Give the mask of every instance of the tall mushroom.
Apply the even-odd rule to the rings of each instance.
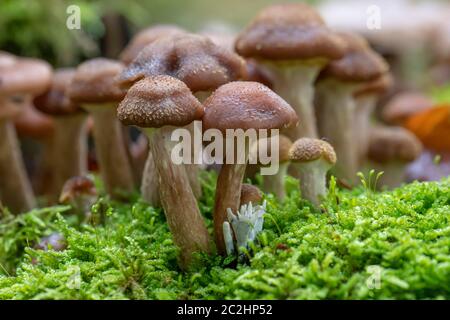
[[[353,95],[354,91],[363,83],[376,79],[387,72],[388,66],[381,57],[370,48],[366,40],[356,34],[340,33],[341,38],[345,41],[347,47],[345,55],[342,59],[331,62],[321,73],[317,87],[317,112],[320,135],[328,140],[334,148],[339,159],[335,167],[337,176],[350,184],[355,183],[358,169],[357,151],[353,132],[355,116],[355,101]]]
[[[324,21],[314,9],[306,4],[300,3],[296,4],[277,4],[263,9],[243,32],[239,36],[236,42],[236,51],[241,55],[247,58],[254,58],[273,72],[273,90],[286,100],[294,109],[302,122],[302,126],[290,129],[285,133],[293,140],[306,136],[311,137],[317,137],[317,130],[313,104],[314,94],[314,82],[319,72],[329,61],[341,58],[344,52],[344,45],[338,36],[326,27]]]
[[[263,85],[255,82],[246,82],[236,81],[221,86],[204,102],[205,114],[203,118],[204,131],[211,128],[220,130],[224,135],[227,129],[235,130],[240,129],[245,131],[249,129],[283,129],[297,124],[298,118],[293,109],[280,97]],[[243,154],[243,159],[242,163],[233,158],[233,163],[224,163],[220,172],[217,183],[214,213],[214,221],[215,241],[220,254],[225,254],[226,250],[223,235],[223,224],[227,216],[227,208],[236,213],[239,208],[242,183],[247,163],[249,152],[249,142],[246,138]]]
[[[51,67],[45,62],[33,59],[21,59],[5,53],[0,53],[0,167],[0,195],[3,204],[9,208],[13,213],[18,213],[29,210],[36,206],[36,203],[31,185],[26,173],[21,153],[19,144],[12,120],[21,110],[17,110],[18,105],[11,100],[15,97],[26,99],[40,93],[46,89],[50,82],[51,76]]]
[[[202,105],[192,94],[188,87],[181,81],[169,76],[155,76],[142,79],[131,87],[118,109],[118,117],[123,124],[138,126],[148,135],[151,151],[159,178],[159,188],[160,196],[169,227],[173,236],[175,244],[180,247],[180,263],[183,268],[188,268],[193,261],[195,252],[209,252],[209,236],[194,195],[189,186],[188,178],[183,166],[175,164],[171,158],[171,151],[174,145],[170,138],[174,128],[185,126],[194,121],[202,118],[204,111]]]
[[[82,108],[88,111],[93,118],[94,124],[94,141],[102,178],[104,182],[106,190],[113,198],[122,198],[124,194],[134,191],[134,180],[130,160],[125,145],[122,126],[116,116],[117,103],[122,100],[125,95],[125,91],[119,88],[114,78],[123,70],[123,64],[112,60],[101,58],[97,58],[82,63],[77,69],[71,83],[68,93],[71,100],[76,104],[80,104]]]
[[[418,139],[409,131],[400,127],[373,127],[370,133],[370,141],[368,153],[368,157],[367,170],[374,169],[380,172],[384,172],[379,181],[379,186],[386,186],[390,188],[394,188],[400,186],[406,179],[406,165],[418,158],[422,151],[422,145]]]
[[[48,91],[34,99],[35,107],[49,116],[53,116],[55,127],[55,131],[53,137],[53,148],[51,154],[53,161],[52,200],[57,200],[63,186],[66,181],[73,177],[87,174],[87,128],[86,124],[87,114],[80,106],[70,100],[67,93],[75,72],[73,69],[60,69],[55,72],[51,86]]]
[[[295,166],[299,175],[301,193],[302,197],[308,200],[315,206],[319,206],[321,202],[321,198],[326,195],[327,191],[326,182],[327,173],[334,165],[336,162],[336,155],[332,146],[328,143],[322,140],[309,138],[301,138],[293,143],[289,152],[289,156],[293,166]]]
[[[228,82],[244,78],[246,70],[244,60],[233,52],[226,50],[215,44],[208,37],[185,33],[161,37],[154,41],[142,50],[138,56],[120,75],[119,80],[123,86],[128,86],[145,76],[169,75],[184,82],[201,102],[209,96],[211,92],[221,85]],[[201,195],[201,188],[198,178],[198,168],[194,161],[200,156],[193,151],[192,157],[193,163],[186,166],[190,184],[197,198]],[[151,181],[152,172],[145,169],[143,181]],[[142,194],[149,194],[148,190],[142,189]],[[151,168],[152,164],[148,163],[146,167]],[[195,130],[191,124],[190,131]],[[148,161],[153,160],[149,156]],[[144,188],[149,184],[143,184]]]

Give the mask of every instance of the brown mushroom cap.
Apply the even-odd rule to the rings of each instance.
[[[249,184],[242,184],[241,193],[241,197],[240,204],[241,206],[245,204],[252,203],[252,205],[255,205],[260,203],[262,199],[263,195],[260,189],[257,187],[253,185]]]
[[[264,85],[256,82],[237,81],[231,82],[220,87],[204,102],[205,110],[205,114],[203,118],[203,123],[204,129],[214,128],[224,132],[228,129],[281,129],[296,125],[298,122],[298,118],[295,112],[288,103]]]
[[[121,122],[126,125],[133,125],[145,128],[157,128],[168,125],[177,126],[184,126],[195,120],[201,119],[204,112],[203,107],[191,92],[184,82],[172,77],[164,75],[160,75],[143,79],[134,84],[128,91],[127,95],[118,107],[118,117]]]
[[[336,162],[336,154],[333,148],[330,144],[323,140],[310,138],[301,138],[294,142],[289,152],[289,156],[292,162],[310,162],[321,158],[327,161],[330,165],[334,165]]]
[[[125,87],[129,86],[146,76],[165,75],[169,75],[182,81],[194,92],[214,90],[221,85],[228,82],[244,78],[246,70],[244,60],[234,53],[220,47],[215,44],[208,38],[204,36],[187,34],[164,37],[158,39],[146,47],[138,56],[122,73],[119,78],[121,85]]]
[[[32,96],[37,95],[45,91],[50,84],[52,73],[52,69],[50,65],[42,60],[27,58],[15,58],[11,55],[2,53],[0,55],[0,96],[5,96],[27,94]]]
[[[376,79],[363,84],[362,86],[355,91],[354,96],[357,97],[365,95],[371,95],[371,94],[375,95],[382,94],[387,91],[392,87],[394,80],[391,74],[389,72],[381,76]]]
[[[62,190],[59,200],[60,203],[68,203],[74,199],[81,196],[85,195],[96,196],[97,194],[96,188],[94,182],[90,178],[83,176],[78,176],[69,179],[65,183]]]
[[[71,85],[68,92],[70,99],[76,103],[101,103],[114,102],[122,100],[126,92],[119,87],[116,81],[116,76],[122,72],[124,65],[118,61],[102,58],[96,58],[87,61],[79,65],[73,77]]]
[[[380,55],[371,49],[367,41],[362,37],[353,33],[339,33],[339,36],[345,41],[346,47],[345,54],[341,59],[330,62],[328,66],[323,70],[320,76],[323,78],[329,77],[336,78],[342,81],[354,82],[373,81],[389,71],[389,66]]]
[[[410,92],[406,92],[404,93],[400,93],[394,96],[384,107],[382,111],[381,117],[386,123],[393,124],[401,124],[408,118],[415,114],[430,108],[433,106],[433,101],[428,97],[420,93]]]
[[[393,161],[411,162],[417,158],[422,153],[422,145],[418,139],[409,131],[400,127],[376,127],[371,130],[368,154],[368,158],[376,162],[383,163]]]
[[[52,136],[54,132],[54,123],[52,119],[47,115],[37,110],[31,105],[26,105],[20,114],[14,121],[15,126],[17,133],[21,136],[31,137],[37,139],[42,139],[47,138]]]
[[[54,74],[51,86],[45,93],[39,96],[34,99],[34,104],[37,109],[44,113],[55,116],[60,116],[83,112],[79,105],[73,102],[68,95],[68,91],[75,73],[75,69],[58,69]]]
[[[327,60],[332,60],[341,58],[344,52],[345,47],[342,41],[336,34],[326,27],[323,20],[314,8],[302,3],[296,4],[281,4],[270,6],[262,10],[239,36],[236,42],[236,50],[241,56],[273,60],[285,60],[300,59],[323,58]]]
[[[120,60],[125,64],[130,64],[139,54],[145,47],[161,37],[169,36],[182,33],[185,33],[185,30],[173,25],[157,25],[144,29],[139,32],[133,37],[131,41],[124,49],[120,55]]]

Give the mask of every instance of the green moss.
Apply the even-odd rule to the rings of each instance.
[[[182,273],[177,266],[177,250],[174,246],[162,212],[149,207],[138,199],[132,204],[112,203],[104,199],[94,208],[97,214],[106,214],[104,226],[77,225],[63,207],[34,211],[16,218],[6,218],[0,225],[0,261],[2,265],[0,279],[0,299],[177,299],[181,298],[192,299],[322,299],[375,299],[450,298],[450,179],[432,183],[414,183],[390,192],[377,193],[361,188],[349,192],[333,189],[319,212],[301,198],[295,187],[295,180],[289,179],[286,186],[291,190],[288,198],[282,203],[267,195],[268,209],[264,231],[246,264],[240,264],[234,268],[224,266],[231,261],[216,256],[206,257],[202,267],[188,273]],[[59,230],[68,240],[68,249],[62,252],[32,250],[32,245],[40,236]],[[208,174],[203,179],[205,195],[200,205],[211,230],[211,211],[214,199],[214,174]],[[380,287],[371,289],[367,284],[373,278],[374,270],[380,273]]]

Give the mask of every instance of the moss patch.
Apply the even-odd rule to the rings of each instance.
[[[104,225],[78,225],[65,206],[34,211],[16,218],[6,216],[0,224],[0,299],[225,299],[322,299],[377,299],[450,298],[450,179],[432,183],[414,183],[390,192],[374,193],[363,188],[352,191],[339,191],[333,186],[321,212],[315,211],[296,191],[294,180],[288,179],[289,196],[283,204],[268,196],[268,208],[264,231],[245,264],[240,264],[235,267],[224,267],[231,262],[216,256],[204,257],[204,265],[188,273],[181,273],[177,265],[177,250],[173,244],[162,212],[149,207],[137,199],[131,204],[114,203],[102,198],[94,208],[94,212],[106,216]],[[68,249],[62,252],[33,250],[33,245],[39,238],[55,231],[61,232],[68,240]],[[204,195],[200,206],[211,230],[211,213],[214,197],[214,174],[204,175]],[[374,275],[379,275],[379,286],[371,286]]]

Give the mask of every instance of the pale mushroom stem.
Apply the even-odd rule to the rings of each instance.
[[[371,118],[376,106],[377,99],[377,95],[363,95],[356,98],[356,107],[354,123],[354,140],[356,143],[357,148],[358,164],[360,166],[364,163],[368,150],[369,146],[370,134],[371,122]]]
[[[54,189],[53,196],[57,199],[65,182],[72,177],[86,175],[87,171],[87,129],[86,120],[87,118],[85,114],[78,114],[80,115],[55,117],[55,127],[53,160],[54,162]]]
[[[149,138],[150,149],[153,155],[154,161],[159,177],[159,188],[161,201],[169,227],[174,238],[174,242],[180,249],[180,264],[185,270],[190,266],[194,259],[194,253],[198,252],[209,253],[209,236],[202,216],[199,210],[196,199],[189,185],[188,178],[184,166],[174,164],[171,158],[171,151],[174,143],[170,140],[172,127],[164,127],[160,129],[146,129],[146,133]]]
[[[10,121],[0,121],[0,193],[3,204],[9,208],[13,214],[29,211],[36,206],[36,202],[30,182],[27,175],[21,154],[19,144],[14,126]]]
[[[299,175],[300,188],[302,197],[303,198],[310,201],[314,205],[317,207],[321,204],[321,198],[327,194],[326,177],[327,172],[331,166],[322,160],[318,160],[307,163],[301,163],[293,164],[296,168]]]
[[[160,207],[161,204],[159,190],[159,181],[156,167],[153,156],[151,150],[149,150],[142,177],[141,188],[141,194],[144,200],[149,204],[154,207]],[[150,141],[150,135],[148,140]]]
[[[284,163],[280,163],[278,172],[274,175],[267,175],[263,177],[263,188],[264,192],[269,193],[273,193],[279,200],[283,200],[285,197],[285,191],[284,180],[287,174],[287,172],[289,165],[289,161]]]
[[[297,114],[301,122],[300,125],[286,129],[283,133],[294,141],[302,137],[318,138],[316,121],[314,109],[314,83],[322,66],[311,64],[304,64],[300,65],[288,64],[281,66],[269,63],[265,64],[273,74],[275,78],[273,83],[274,91],[290,104]]]
[[[122,126],[116,116],[116,106],[104,105],[96,106],[84,105],[83,107],[92,115],[94,122],[94,139],[97,157],[99,162],[101,175],[105,185],[106,190],[112,197],[121,199],[127,193],[131,193],[134,189],[134,180],[133,173],[127,152],[125,148]]]
[[[336,175],[340,178],[351,184],[355,183],[358,169],[357,149],[353,131],[354,125],[355,102],[353,96],[354,86],[341,84],[333,81],[326,81],[318,86],[318,100],[319,128],[320,133],[333,147],[336,153],[338,160],[335,167]]]

